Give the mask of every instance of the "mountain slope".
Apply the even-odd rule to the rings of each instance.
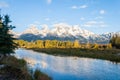
[[[68,40],[73,41],[77,39],[78,40],[82,43],[90,42],[93,43],[108,43],[110,39],[113,35],[118,34],[120,35],[120,32],[114,33],[107,33],[98,35],[94,33],[87,30],[83,29],[80,28],[79,25],[70,26],[70,25],[62,23],[58,24],[55,24],[53,28],[51,29],[50,29],[46,26],[45,26],[41,29],[39,30],[37,27],[33,26],[27,29],[21,33],[19,34],[14,33],[16,32],[12,33],[20,39],[26,40],[28,41],[32,41],[40,39],[43,40],[48,40],[46,39],[52,40],[56,39],[57,40],[64,40],[64,41]]]

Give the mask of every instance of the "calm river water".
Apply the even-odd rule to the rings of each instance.
[[[53,80],[120,80],[120,64],[116,64],[109,61],[96,59],[87,58],[73,57],[65,57],[49,55],[48,54],[35,52],[31,50],[18,49],[17,51],[16,49],[16,54],[14,55],[18,58],[22,58],[25,59],[28,63],[29,68],[33,70],[34,71],[35,69],[39,69],[43,72],[47,74],[51,77],[52,77]]]

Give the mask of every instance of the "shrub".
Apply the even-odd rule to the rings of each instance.
[[[35,70],[34,77],[35,80],[51,80],[51,78],[47,75],[38,70]]]

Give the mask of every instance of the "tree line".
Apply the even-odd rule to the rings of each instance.
[[[107,44],[96,44],[98,43],[92,44],[88,43],[84,44],[81,44],[78,40],[72,41],[74,42],[70,41],[65,41],[51,40],[38,40],[30,42],[22,40],[15,40],[13,41],[19,45],[19,47],[24,48],[76,48],[91,49],[111,49],[112,47],[111,43]]]

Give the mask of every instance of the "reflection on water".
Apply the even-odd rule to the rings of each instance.
[[[15,55],[16,57],[25,59],[30,67],[34,70],[36,69],[40,69],[43,73],[44,72],[50,76],[55,80],[120,80],[120,64],[113,64],[113,63],[108,61],[95,59],[85,58],[66,57],[53,56],[51,55],[38,53],[30,50],[18,49],[20,50],[16,50],[16,54]]]

